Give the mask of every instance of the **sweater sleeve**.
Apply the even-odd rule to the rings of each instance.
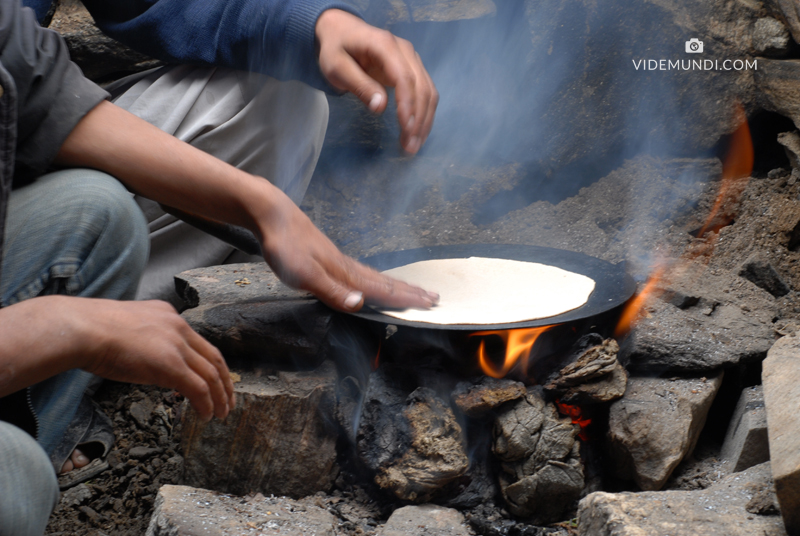
[[[50,166],[62,144],[80,120],[100,102],[107,97],[107,93],[84,77],[79,68],[70,61],[65,43],[57,33],[40,27],[32,10],[27,8],[21,9],[18,0],[0,0],[0,61],[14,81],[17,97],[17,138],[15,172],[15,181],[31,179],[45,172]]]
[[[171,62],[222,66],[263,73],[279,79],[297,79],[329,92],[334,92],[320,72],[315,47],[315,27],[317,19],[325,9],[338,8],[360,16],[351,4],[336,0],[83,0],[100,29],[112,37],[148,55]]]

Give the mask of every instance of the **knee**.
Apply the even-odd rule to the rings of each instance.
[[[149,238],[147,224],[141,211],[131,195],[119,181],[104,173],[93,170],[78,169],[70,171],[74,176],[64,200],[66,207],[67,217],[93,240],[94,248],[102,253],[97,253],[98,262],[116,266],[116,276],[132,280],[134,287],[143,272],[149,253]]]
[[[21,536],[43,534],[49,517],[56,505],[59,497],[58,485],[55,473],[46,454],[33,438],[18,428],[5,422],[0,422],[0,463],[4,469],[0,473],[0,536],[12,535]]]

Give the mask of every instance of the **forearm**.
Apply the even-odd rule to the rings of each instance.
[[[263,230],[258,224],[266,220],[281,192],[267,181],[253,176],[215,158],[169,135],[131,114],[105,101],[91,111],[76,127],[62,146],[55,162],[62,165],[96,168],[113,175],[135,192],[169,206],[208,218],[245,227],[260,236]]]

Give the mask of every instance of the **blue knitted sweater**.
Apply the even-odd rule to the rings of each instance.
[[[323,90],[332,91],[320,72],[316,57],[314,28],[318,17],[325,9],[338,8],[358,15],[352,5],[336,0],[82,0],[103,32],[123,43],[143,53],[169,62],[214,65],[259,72],[281,79],[297,79]],[[49,9],[53,0],[23,0],[24,5],[33,8],[41,22]]]

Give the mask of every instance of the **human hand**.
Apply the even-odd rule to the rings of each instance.
[[[87,331],[82,336],[86,342],[87,364],[81,368],[104,378],[139,384],[151,384],[176,390],[185,396],[202,419],[209,420],[214,416],[223,419],[235,405],[233,385],[226,363],[218,350],[190,328],[169,303],[154,300],[139,302],[72,298],[70,304],[74,314],[81,315],[81,329]]]
[[[429,308],[439,300],[438,295],[381,274],[343,254],[338,249],[284,193],[276,188],[272,198],[271,207],[259,221],[263,255],[280,279],[292,287],[307,290],[334,309],[351,312],[359,310],[365,303],[401,308],[411,307]]]
[[[374,113],[382,113],[386,108],[388,97],[385,87],[395,87],[398,120],[401,127],[401,145],[409,153],[416,154],[426,140],[432,127],[439,96],[434,84],[410,42],[368,24],[354,15],[338,9],[330,9],[323,12],[317,20],[315,32],[319,48],[319,65],[324,76],[337,89],[352,92]]]

